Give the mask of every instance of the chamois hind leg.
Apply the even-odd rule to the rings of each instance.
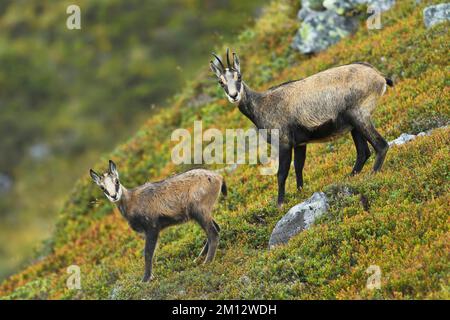
[[[354,128],[360,132],[364,137],[373,147],[376,153],[376,157],[375,162],[373,167],[373,171],[376,172],[380,170],[382,166],[386,156],[389,146],[385,139],[379,134],[368,117],[364,117],[359,115],[351,116],[351,121]]]
[[[211,219],[207,226],[208,244],[208,250],[206,258],[204,262],[204,263],[208,263],[213,261],[214,260],[218,244],[219,238],[219,231],[216,227],[214,220]]]
[[[209,215],[203,213],[203,210],[197,210],[192,213],[193,219],[198,222],[207,235],[207,243],[202,250],[199,257],[203,255],[207,250],[207,255],[204,263],[210,262],[214,259],[218,243],[219,237],[219,232],[220,228],[216,228],[216,224],[218,226],[214,221]]]
[[[194,259],[194,263],[196,263],[201,257],[205,256],[207,252],[209,247],[208,240],[206,240],[204,245],[200,253],[196,259]]]
[[[302,174],[305,161],[306,157],[306,145],[302,145],[304,146],[298,146],[294,148],[294,166],[296,175],[297,189],[298,190],[300,191],[303,187],[303,174]]]
[[[202,250],[199,255],[194,261],[195,262],[197,262],[199,258],[206,255],[209,250],[209,240],[207,240],[204,245]],[[214,219],[212,219],[212,222],[218,234],[220,231],[220,227]]]
[[[284,202],[285,190],[285,186],[286,180],[288,176],[292,158],[292,148],[288,146],[280,146],[279,151],[279,166],[277,175],[278,183],[278,199],[277,203],[279,208],[281,208]]]
[[[357,155],[356,161],[352,170],[351,175],[355,175],[361,171],[368,158],[369,158],[371,154],[368,145],[367,141],[364,137],[358,130],[354,129],[351,132],[351,133],[354,143],[356,147]]]

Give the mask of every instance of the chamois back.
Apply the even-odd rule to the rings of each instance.
[[[223,182],[222,176],[214,172],[201,169],[194,169],[184,173],[178,174],[161,181],[145,184],[132,190],[132,198],[129,205],[129,210],[133,212],[138,212],[148,216],[163,215],[169,217],[180,215],[188,215],[193,206],[203,211],[210,212],[220,193]]]
[[[353,108],[366,108],[368,113],[372,112],[379,97],[385,92],[387,80],[379,71],[365,63],[356,63],[329,69],[303,79],[286,83],[269,90],[265,94],[262,98],[263,105],[267,106],[266,121],[269,125],[274,125],[279,122],[277,127],[281,127],[294,119],[307,129],[312,129],[321,125],[330,120],[335,120],[340,112]]]

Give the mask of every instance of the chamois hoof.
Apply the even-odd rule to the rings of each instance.
[[[200,262],[200,258],[202,257],[198,257],[194,259],[193,262],[195,264],[199,264]]]
[[[210,258],[206,257],[203,263],[203,265],[206,265],[212,263],[215,259],[215,255],[211,258],[212,257],[208,257]]]
[[[145,275],[144,276],[142,280],[143,283],[148,282],[152,280],[154,280],[154,278],[155,278],[153,274],[149,275],[151,276]]]

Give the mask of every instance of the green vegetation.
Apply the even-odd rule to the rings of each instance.
[[[140,299],[245,298],[309,299],[313,298],[348,299],[366,298],[387,299],[449,298],[449,226],[450,132],[448,128],[439,130],[401,146],[391,148],[382,171],[375,175],[371,174],[372,156],[361,175],[348,177],[355,157],[354,147],[349,135],[331,143],[310,145],[305,168],[305,190],[297,193],[293,173],[288,180],[286,209],[320,190],[327,192],[333,200],[330,210],[315,226],[292,239],[287,245],[268,251],[267,244],[272,229],[282,214],[275,206],[276,176],[258,176],[258,166],[241,166],[226,178],[230,196],[220,202],[215,211],[216,219],[223,229],[216,261],[207,266],[192,263],[204,240],[203,232],[193,223],[164,230],[160,240],[154,265],[155,280],[148,284],[140,283],[143,268],[142,239],[132,232],[120,215],[93,184],[87,175],[78,181],[60,213],[54,236],[44,249],[45,256],[0,284],[0,293],[5,299],[32,298],[94,299],[99,298]],[[253,27],[241,33],[233,47],[240,55],[244,79],[255,88],[265,88],[283,81],[307,76],[329,67],[354,61],[367,61],[394,79],[396,86],[385,95],[374,115],[376,125],[387,139],[391,140],[404,132],[418,132],[450,119],[449,65],[449,24],[442,24],[428,30],[423,26],[422,9],[434,1],[401,1],[391,10],[383,15],[383,30],[372,31],[361,28],[356,35],[346,39],[325,52],[312,57],[299,56],[288,47],[297,27],[295,0],[278,0],[269,5]],[[123,184],[130,186],[161,178],[183,169],[170,163],[170,133],[177,128],[192,128],[194,120],[203,119],[203,127],[230,128],[249,127],[250,123],[236,108],[227,102],[217,84],[204,68],[173,100],[171,107],[155,113],[131,139],[100,159],[96,168],[105,167],[109,157],[119,165]],[[66,289],[66,268],[73,264],[80,265],[82,274],[82,290]],[[366,289],[367,267],[377,264],[382,270],[381,289],[372,291]],[[353,196],[343,198],[339,192],[345,186],[357,191]],[[210,102],[194,105],[201,93],[212,97]],[[369,209],[363,208],[358,193],[368,198]]]
[[[102,153],[109,151],[131,134],[158,108],[168,104],[167,100],[201,67],[209,56],[212,45],[231,40],[236,33],[250,22],[263,0],[244,1],[162,0],[142,1],[134,0],[86,1],[68,1],[32,0],[28,1],[1,1],[0,10],[0,174],[5,174],[13,179],[13,187],[8,193],[0,194],[0,280],[13,271],[29,253],[31,246],[44,237],[49,237],[57,213],[74,183]],[[81,30],[67,30],[66,25],[66,7],[76,3],[81,9]],[[229,14],[229,7],[235,8],[233,14]]]

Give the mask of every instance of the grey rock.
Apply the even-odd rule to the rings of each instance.
[[[412,134],[402,133],[399,137],[389,142],[389,146],[396,145],[401,145],[407,142],[415,139],[416,137],[416,135]]]
[[[115,286],[111,291],[109,296],[110,300],[118,300],[119,298],[119,296],[121,292],[121,287],[119,286]]]
[[[46,158],[50,153],[50,149],[48,145],[44,143],[39,143],[32,145],[29,149],[29,156],[35,160],[42,160]]]
[[[13,183],[12,179],[7,175],[6,174],[0,173],[0,196],[1,194],[5,194],[7,193],[11,190]]]
[[[354,17],[346,16],[345,13],[364,4],[373,7],[377,7],[381,11],[385,11],[391,8],[395,4],[395,0],[325,0],[323,1],[301,0],[302,7],[297,14],[298,18],[302,23],[292,43],[292,47],[305,54],[320,52],[357,30],[358,24],[358,18]]]
[[[327,10],[332,10],[341,15],[364,4],[370,7],[374,7],[378,8],[381,12],[389,10],[395,3],[395,0],[324,0],[323,5]]]
[[[425,27],[429,28],[439,23],[450,20],[450,3],[441,3],[443,4],[434,5],[427,7],[423,10],[424,21]]]
[[[249,285],[251,283],[251,279],[246,275],[243,275],[240,279],[241,283],[245,285]]]
[[[319,52],[338,42],[339,40],[355,31],[358,24],[356,19],[352,17],[344,17],[331,10],[318,12],[314,11],[308,11],[309,9],[299,12],[299,17],[305,18],[304,19],[294,39],[292,46],[301,52],[306,54]]]
[[[421,133],[417,134],[417,136],[421,136],[419,137],[428,135],[431,133],[423,132],[419,132]]]
[[[413,134],[403,133],[397,138],[389,142],[389,146],[406,144],[405,143],[415,139],[418,137],[428,136],[433,133],[433,131],[441,129],[447,129],[449,125],[445,125],[437,128],[428,130],[424,132],[421,132],[416,135]]]
[[[324,5],[323,4],[324,1],[322,0],[302,0],[301,3],[302,8],[305,8],[316,11],[324,11],[325,9]]]
[[[395,5],[396,1],[397,0],[368,0],[364,1],[364,0],[361,2],[366,2],[368,6],[377,7],[382,11],[386,11],[393,7]]]
[[[315,192],[309,199],[291,208],[277,223],[271,235],[269,242],[269,248],[272,248],[277,245],[287,243],[289,239],[301,232],[311,227],[317,218],[323,215],[329,208],[327,196],[322,192]]]

